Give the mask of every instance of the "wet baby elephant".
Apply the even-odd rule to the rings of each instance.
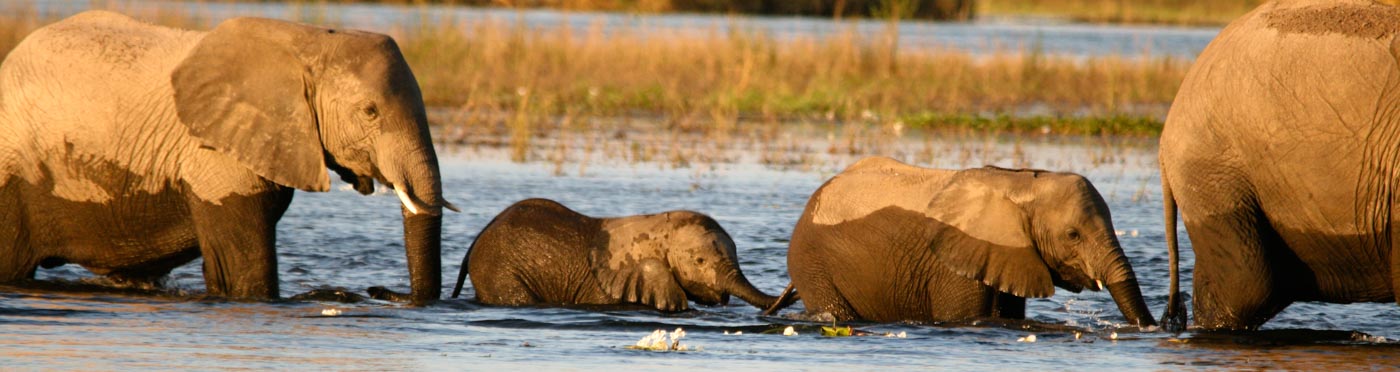
[[[1075,174],[990,167],[958,171],[920,168],[877,156],[857,162],[819,188],[810,199],[793,233],[787,258],[793,288],[801,293],[809,314],[827,314],[839,320],[906,321],[954,321],[985,317],[1024,318],[1025,297],[1049,297],[1056,286],[1076,292],[1083,288],[1108,289],[1129,323],[1141,326],[1154,325],[1128,261],[1115,236],[1108,209],[1102,197],[1084,177]]]
[[[482,231],[464,259],[453,295],[458,296],[469,274],[479,302],[491,305],[595,305],[640,304],[668,312],[688,310],[688,300],[704,305],[726,304],[731,294],[759,308],[771,307],[777,299],[755,288],[741,271],[732,239],[711,217],[691,211],[674,211],[657,214],[611,218],[595,218],[578,213],[554,201],[542,199],[529,199],[517,203],[504,210]]]

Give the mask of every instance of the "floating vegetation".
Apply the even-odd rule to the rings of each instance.
[[[635,344],[627,347],[627,349],[665,352],[670,351],[693,351],[687,346],[679,341],[686,336],[683,328],[676,328],[675,331],[668,333],[664,330],[658,329],[654,331],[649,335],[644,337]],[[694,351],[699,351],[698,347]]]
[[[332,317],[341,315],[343,312],[342,310],[334,308],[326,308],[321,310],[321,315],[324,316]]]
[[[821,335],[828,337],[848,337],[853,335],[853,328],[849,326],[842,327],[838,327],[834,326],[825,326],[821,327]]]

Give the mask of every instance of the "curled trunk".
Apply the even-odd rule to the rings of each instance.
[[[773,306],[777,301],[779,297],[768,295],[755,287],[741,274],[730,275],[731,280],[725,291],[736,296],[747,303],[760,309],[767,309]]]

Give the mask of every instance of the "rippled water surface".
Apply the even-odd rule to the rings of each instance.
[[[484,307],[463,299],[446,299],[429,307],[411,308],[373,300],[358,304],[305,302],[239,303],[200,299],[203,285],[197,261],[174,272],[167,286],[182,292],[173,296],[115,294],[103,292],[0,288],[0,366],[8,368],[136,369],[176,367],[415,369],[421,368],[490,369],[524,362],[557,370],[715,365],[744,370],[923,368],[1163,369],[1183,366],[1326,369],[1392,368],[1400,363],[1400,349],[1377,338],[1400,339],[1400,307],[1393,304],[1295,304],[1268,324],[1269,331],[1251,335],[1137,333],[1117,326],[1123,321],[1107,292],[1057,293],[1052,298],[1028,300],[1028,321],[927,325],[897,324],[853,324],[874,334],[903,333],[908,337],[820,337],[814,324],[797,320],[790,310],[778,317],[758,317],[755,309],[738,304],[671,315],[641,310],[594,311],[570,309]],[[687,208],[711,214],[735,238],[746,274],[762,290],[776,294],[787,284],[785,254],[788,237],[811,191],[855,157],[822,152],[804,165],[778,168],[745,161],[729,164],[692,163],[680,168],[668,163],[607,161],[515,164],[502,149],[465,147],[441,149],[446,193],[463,211],[445,216],[443,233],[444,293],[449,293],[461,259],[478,231],[500,210],[523,198],[548,197],[593,216],[613,216]],[[1121,240],[1138,273],[1150,306],[1159,315],[1165,301],[1167,272],[1155,155],[1151,141],[1111,143],[1097,139],[1034,138],[1030,139],[910,140],[910,148],[939,148],[923,158],[893,145],[889,154],[935,166],[1022,165],[1077,171],[1087,175],[1108,199]],[[376,284],[406,290],[407,282],[396,199],[386,192],[363,197],[341,185],[330,193],[299,193],[279,228],[278,254],[283,296],[334,285],[359,291]],[[697,351],[661,353],[625,349],[654,329],[686,328],[685,343]],[[71,265],[41,272],[40,279],[69,283],[91,276]],[[761,333],[795,325],[797,337]],[[339,316],[322,316],[329,307],[343,311]],[[1035,343],[1017,341],[1034,333]],[[1183,259],[1189,269],[1192,258],[1188,250]]]

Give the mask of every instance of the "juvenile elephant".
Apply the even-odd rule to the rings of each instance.
[[[439,239],[441,207],[453,208],[442,199],[439,170],[418,85],[394,41],[383,35],[254,18],[229,19],[208,32],[185,31],[146,24],[113,12],[89,11],[34,31],[10,53],[0,68],[0,230],[0,283],[32,279],[37,268],[76,263],[95,273],[122,280],[151,281],[200,256],[209,295],[267,300],[279,297],[274,227],[291,201],[294,189],[325,192],[330,186],[328,167],[362,193],[372,193],[374,180],[393,188],[401,201],[413,301],[437,300],[441,289]]]
[[[452,297],[458,296],[469,274],[478,300],[483,304],[516,306],[537,304],[554,305],[593,305],[640,304],[670,312],[688,310],[688,300],[704,305],[727,304],[731,293],[759,308],[771,307],[777,299],[755,288],[742,273],[732,239],[715,221],[706,215],[689,211],[674,211],[657,214],[609,218],[594,218],[576,212],[554,201],[543,199],[528,199],[508,207],[484,228],[464,259]]]
[[[1177,211],[1179,207],[1195,253],[1193,312],[1196,326],[1203,329],[1256,329],[1294,301],[1351,302],[1386,302],[1400,300],[1400,256],[1395,250],[1400,234],[1400,71],[1400,9],[1366,0],[1284,1],[1265,3],[1229,25],[1208,45],[1186,75],[1167,118],[1159,145],[1168,247],[1171,259],[1171,305],[1164,316],[1174,328],[1183,326],[1186,314],[1177,293]]]
[[[788,255],[791,287],[801,294],[809,314],[829,314],[837,320],[906,321],[955,321],[983,317],[1024,318],[1025,297],[1049,297],[1057,286],[1077,293],[1083,288],[1108,289],[1128,322],[1142,327],[1156,324],[1143,300],[1133,271],[1117,240],[1106,203],[1089,181],[1077,174],[989,167],[957,171],[920,168],[882,157],[870,157],[857,162],[822,185],[809,200],[793,232]]]

